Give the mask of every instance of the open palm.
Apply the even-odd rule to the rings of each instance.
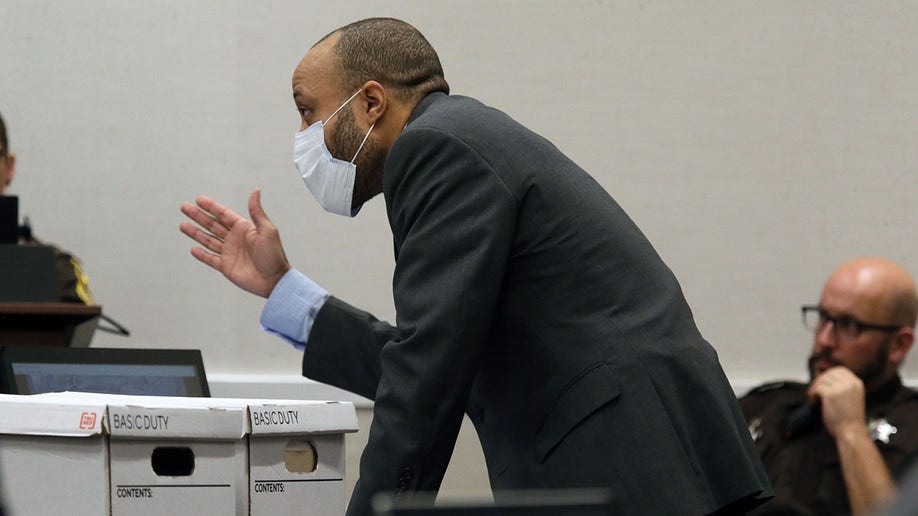
[[[198,260],[223,274],[234,284],[247,291],[263,297],[268,297],[276,284],[290,268],[282,247],[278,231],[263,210],[260,200],[260,190],[256,189],[249,198],[249,213],[252,219],[248,220],[210,198],[203,196],[198,197],[195,204],[183,203],[180,210],[195,223],[185,221],[180,226],[181,231],[202,246],[192,248],[191,253]]]

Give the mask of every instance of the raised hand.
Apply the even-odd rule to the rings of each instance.
[[[277,229],[262,208],[260,198],[260,189],[255,189],[249,199],[248,206],[251,222],[208,197],[199,196],[194,204],[186,202],[181,205],[181,211],[195,223],[184,221],[180,226],[181,231],[203,247],[192,247],[191,253],[196,259],[218,271],[240,288],[263,297],[268,297],[277,283],[291,267],[286,259]]]
[[[841,434],[848,431],[866,434],[865,397],[863,383],[856,375],[844,366],[836,366],[825,371],[811,382],[808,393],[812,398],[819,398],[821,402],[823,419],[827,429],[834,437],[839,438]]]

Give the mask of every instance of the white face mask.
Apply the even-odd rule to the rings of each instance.
[[[332,213],[352,217],[360,210],[359,206],[352,210],[352,200],[357,167],[353,163],[369,136],[375,124],[371,126],[351,161],[347,162],[334,158],[326,146],[324,132],[324,125],[341,111],[360,91],[360,89],[349,98],[325,121],[317,121],[302,131],[296,132],[294,140],[294,163],[309,190],[323,208]]]

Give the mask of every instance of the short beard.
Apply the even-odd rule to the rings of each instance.
[[[858,370],[851,370],[855,375],[859,377],[867,389],[873,386],[874,382],[881,378],[886,371],[892,338],[890,338],[881,344],[879,349],[869,362],[863,367]],[[815,365],[816,361],[823,360],[829,362],[834,365],[844,365],[832,358],[830,350],[824,350],[823,352],[811,355],[808,361],[808,366],[810,374],[810,381],[814,380],[816,376]]]
[[[351,109],[344,109],[339,113],[328,145],[329,151],[335,158],[349,162],[353,159],[356,167],[355,180],[351,206],[352,210],[360,207],[371,198],[382,192],[382,178],[386,152],[373,138],[368,138],[361,149],[360,145],[366,135],[361,132],[357,126],[355,117]]]

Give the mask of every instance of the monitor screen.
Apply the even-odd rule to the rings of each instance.
[[[5,393],[18,394],[34,394],[70,391],[116,394],[195,397],[210,396],[200,350],[188,350],[101,348],[30,347],[4,347],[0,352],[0,382]]]

